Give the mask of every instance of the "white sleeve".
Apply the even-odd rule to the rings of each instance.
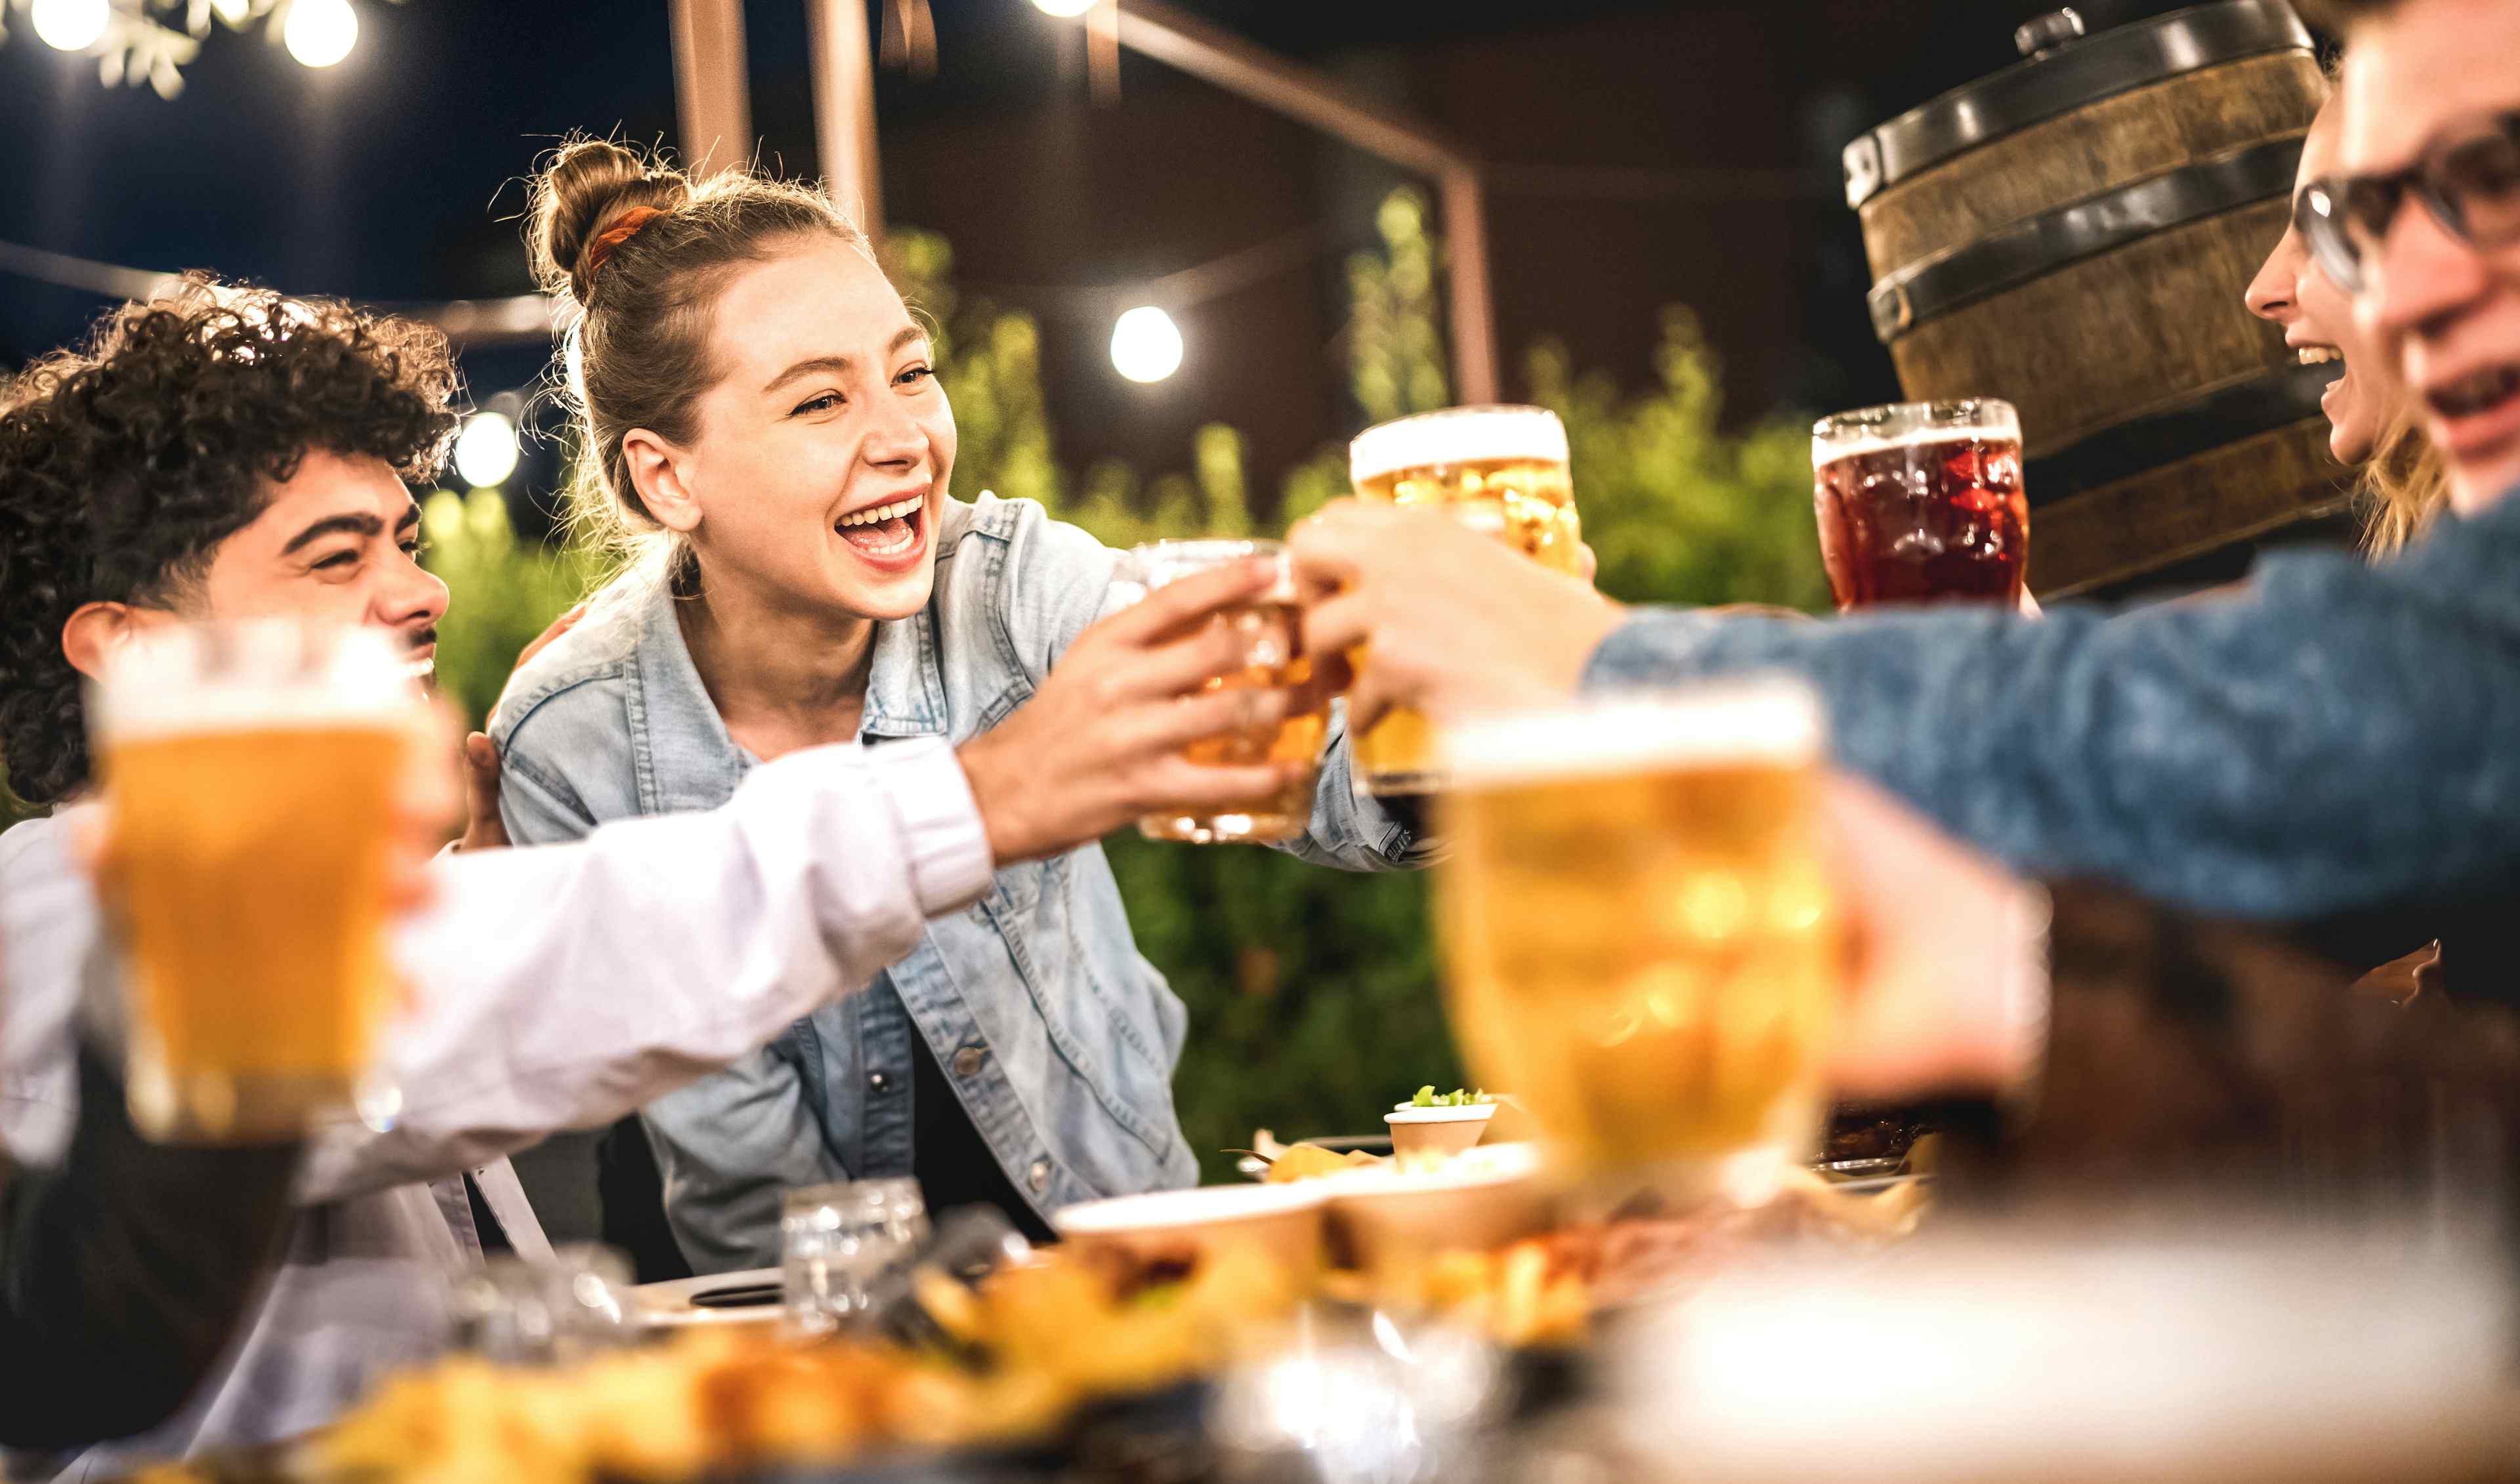
[[[757,769],[726,807],[705,813],[609,823],[576,843],[453,856],[438,863],[439,900],[401,935],[399,959],[417,1003],[389,1037],[383,1065],[401,1094],[400,1114],[385,1132],[348,1122],[324,1130],[311,1149],[302,1193],[310,1203],[460,1172],[564,1129],[597,1127],[767,1044],[788,1023],[866,982],[915,945],[925,918],[963,906],[987,889],[993,865],[975,802],[949,743],[939,740],[816,748]]]

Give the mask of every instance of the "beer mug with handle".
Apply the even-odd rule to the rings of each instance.
[[[1370,427],[1351,441],[1351,478],[1358,498],[1381,503],[1435,508],[1557,570],[1582,576],[1582,536],[1572,492],[1565,428],[1553,412],[1529,406],[1470,406],[1409,417]],[[1379,797],[1405,798],[1432,793],[1444,787],[1428,721],[1415,710],[1394,709],[1353,742],[1358,787]],[[1371,658],[1363,652],[1353,656],[1361,673]]]
[[[1846,962],[1821,841],[1822,724],[1818,700],[1798,684],[1779,681],[1502,714],[1448,728],[1441,741],[1453,784],[1441,806],[1453,855],[1437,869],[1437,915],[1448,1011],[1472,1076],[1486,1087],[1509,1089],[1539,1124],[1559,1167],[1580,1178],[1631,1177],[1673,1195],[1758,1198],[1789,1160],[1807,1156],[1822,1126],[1824,1056]]]
[[[173,625],[135,636],[112,659],[89,703],[103,786],[112,804],[104,881],[124,947],[132,1014],[128,1091],[135,1124],[156,1139],[199,1144],[295,1138],[316,1119],[392,1100],[370,1070],[376,1035],[393,1001],[383,934],[397,807],[427,712],[406,660],[383,630],[259,621]]]

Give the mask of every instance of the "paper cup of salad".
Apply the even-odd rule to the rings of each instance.
[[[1415,1155],[1451,1155],[1465,1151],[1480,1143],[1496,1110],[1496,1102],[1484,1092],[1456,1091],[1439,1095],[1431,1085],[1420,1088],[1412,1101],[1396,1104],[1394,1110],[1385,1116],[1396,1160]]]

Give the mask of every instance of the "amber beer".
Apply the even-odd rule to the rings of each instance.
[[[1243,665],[1207,683],[1207,690],[1301,687],[1312,680],[1312,664],[1300,652],[1298,607],[1282,544],[1269,541],[1191,540],[1143,544],[1124,556],[1115,583],[1124,597],[1137,597],[1197,572],[1255,557],[1276,559],[1282,580],[1256,603],[1224,612],[1209,621],[1232,628],[1243,641]],[[1147,837],[1198,843],[1282,841],[1302,833],[1311,820],[1328,713],[1327,696],[1318,704],[1271,726],[1199,740],[1185,749],[1190,761],[1206,766],[1248,766],[1274,762],[1305,764],[1302,774],[1270,797],[1239,810],[1206,811],[1183,808],[1142,817],[1139,828]]]
[[[377,630],[313,630],[273,622],[187,627],[137,640],[114,660],[93,701],[103,779],[112,805],[109,852],[112,906],[126,944],[133,1012],[129,1097],[136,1124],[159,1140],[217,1144],[286,1138],[380,1090],[368,1076],[377,1029],[391,1000],[383,938],[389,837],[418,697],[389,639]]]
[[[2009,404],[1987,398],[1943,403],[1900,404],[1841,414],[1815,425],[1816,508],[1823,562],[1840,610],[1880,604],[1969,600],[2018,607],[2025,584],[2029,526],[2018,418]]]
[[[1582,537],[1569,476],[1567,436],[1557,416],[1542,408],[1475,405],[1407,418],[1370,427],[1351,443],[1351,476],[1358,497],[1396,505],[1436,507],[1562,572],[1579,573]],[[1418,712],[1398,708],[1353,743],[1358,782],[1367,791],[1383,796],[1427,793],[1442,787],[1430,725]]]
[[[1808,691],[1779,683],[1500,716],[1448,729],[1443,740],[1453,782],[1442,810],[1453,854],[1439,870],[1438,908],[1449,1012],[1474,1081],[1514,1092],[1571,1171],[1588,1176],[1639,1173],[1691,1185],[1766,1179],[1816,1144],[1823,1113],[1822,1060],[1845,958],[1819,840],[1821,713]]]

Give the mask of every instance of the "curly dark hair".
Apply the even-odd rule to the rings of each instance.
[[[227,286],[197,274],[168,296],[116,309],[100,321],[86,346],[38,359],[0,389],[0,749],[10,789],[25,803],[54,803],[85,783],[89,765],[79,679],[62,652],[64,623],[87,602],[171,604],[203,575],[218,546],[261,513],[271,484],[288,480],[310,450],[382,458],[409,480],[434,476],[454,434],[458,377],[445,337],[429,326],[365,313],[342,303]]]

